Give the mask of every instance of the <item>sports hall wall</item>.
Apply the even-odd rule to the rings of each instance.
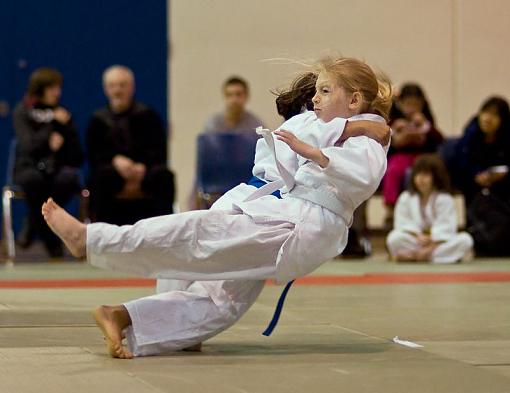
[[[406,81],[416,81],[424,86],[439,126],[445,135],[459,135],[470,116],[476,112],[481,102],[490,94],[501,94],[510,100],[510,52],[507,47],[510,36],[510,3],[505,0],[364,0],[356,1],[334,0],[264,0],[250,1],[228,0],[171,0],[168,4],[168,30],[170,43],[169,80],[169,116],[172,128],[171,153],[173,169],[177,172],[179,202],[184,206],[194,175],[195,139],[208,115],[222,109],[221,82],[230,75],[238,74],[248,79],[251,85],[251,99],[249,107],[269,125],[275,127],[281,122],[275,111],[274,98],[269,91],[287,82],[298,67],[267,59],[281,58],[308,60],[331,51],[365,59],[369,64],[387,72],[397,86]]]

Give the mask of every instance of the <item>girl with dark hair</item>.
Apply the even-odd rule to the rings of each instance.
[[[413,262],[454,263],[465,257],[473,246],[473,240],[469,234],[464,232],[457,233],[457,216],[453,197],[449,193],[449,180],[447,171],[441,159],[436,154],[426,154],[419,157],[413,165],[411,179],[408,189],[399,196],[395,209],[394,228],[389,234],[386,241],[391,257],[397,261]]]
[[[403,85],[398,95],[394,101],[390,115],[390,124],[394,132],[388,160],[388,168],[383,181],[383,195],[385,204],[387,208],[387,226],[391,226],[394,205],[401,191],[406,172],[412,165],[419,154],[435,152],[443,139],[442,135],[435,127],[435,123],[430,106],[422,88],[416,84],[408,83]]]

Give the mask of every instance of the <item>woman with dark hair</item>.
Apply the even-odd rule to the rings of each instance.
[[[474,241],[468,233],[457,233],[457,217],[454,200],[449,191],[449,176],[442,161],[436,154],[424,154],[417,159],[414,164],[408,189],[399,196],[395,209],[394,228],[387,237],[387,246],[392,258],[398,261],[413,262],[454,263],[464,258],[471,249]]]
[[[403,85],[395,99],[390,114],[390,124],[394,132],[388,160],[388,168],[383,181],[383,195],[385,204],[387,208],[387,227],[391,226],[393,219],[393,210],[398,197],[401,192],[406,173],[420,154],[436,152],[443,138],[440,132],[436,129],[434,117],[427,99],[423,90],[418,84],[408,83]]]
[[[503,97],[491,96],[483,103],[477,115],[471,119],[457,145],[455,176],[459,178],[457,182],[464,193],[466,204],[468,230],[474,237],[477,254],[484,255],[510,255],[510,249],[507,245],[507,241],[510,236],[510,178],[508,174],[510,163],[510,111],[508,102]]]
[[[40,205],[50,196],[64,204],[80,189],[78,169],[84,159],[78,136],[69,112],[59,105],[63,80],[62,76],[57,70],[49,68],[39,68],[31,74],[26,95],[23,101],[18,104],[14,111],[13,122],[16,137],[18,142],[17,146],[14,173],[14,182],[21,186],[26,195],[29,212],[28,218],[18,239],[18,245],[26,249],[38,233],[50,256],[55,257],[63,256],[62,246],[60,241],[49,229],[40,216]]]
[[[462,137],[459,141],[457,147],[457,159],[458,169],[455,175],[463,177],[460,185],[466,199],[466,204],[470,204],[476,194],[484,188],[489,188],[492,192],[506,196],[510,193],[510,181],[507,175],[510,162],[510,111],[508,102],[501,97],[491,96],[483,103],[478,113],[469,122],[465,129]]]

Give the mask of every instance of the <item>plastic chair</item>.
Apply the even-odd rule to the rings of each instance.
[[[252,176],[252,170],[254,162],[255,152],[255,148],[258,137],[253,131],[247,131],[244,133],[217,133],[203,134],[198,137],[197,156],[197,196],[200,208],[208,208],[224,193],[242,182],[247,182]]]
[[[2,189],[3,226],[4,241],[5,243],[7,254],[7,262],[13,262],[16,256],[15,240],[12,216],[12,203],[13,199],[25,199],[25,194],[19,186],[14,183],[13,178],[17,144],[17,140],[15,138],[11,140],[9,148],[6,178],[6,183]],[[81,220],[88,216],[88,199],[90,194],[87,189],[82,189],[80,193],[79,212]],[[83,184],[81,177],[79,182]]]

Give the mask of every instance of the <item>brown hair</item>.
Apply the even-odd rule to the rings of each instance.
[[[238,85],[242,86],[245,91],[245,92],[248,96],[249,92],[249,87],[248,82],[244,79],[238,76],[230,76],[223,84],[223,91],[229,86],[234,85]]]
[[[38,98],[42,98],[44,91],[47,87],[56,86],[62,86],[63,81],[63,77],[58,70],[46,67],[35,69],[30,76],[28,86],[28,95],[32,97]]]
[[[277,112],[286,120],[301,113],[304,107],[309,110],[313,109],[312,99],[315,94],[316,90],[315,86],[317,78],[317,74],[313,72],[307,72],[298,76],[287,89],[277,90],[273,92],[277,96],[276,100]]]
[[[448,172],[442,159],[436,154],[423,154],[418,157],[412,167],[411,178],[409,182],[408,189],[409,193],[418,193],[414,181],[415,176],[419,173],[431,173],[433,178],[433,187],[438,191],[450,192],[450,181]]]
[[[392,89],[390,80],[383,72],[376,75],[372,69],[363,61],[353,58],[346,58],[342,57],[338,58],[327,57],[319,61],[315,67],[318,72],[325,72],[333,76],[337,81],[339,85],[345,89],[348,93],[360,92],[363,98],[364,103],[363,112],[374,113],[380,115],[388,122],[389,114],[392,103]]]

